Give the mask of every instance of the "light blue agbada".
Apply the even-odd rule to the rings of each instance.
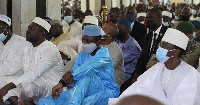
[[[73,72],[72,74],[75,80],[73,83],[75,87],[69,90],[61,92],[60,96],[55,100],[50,96],[49,97],[41,98],[39,101],[38,105],[107,105],[109,97],[110,98],[118,97],[119,93],[119,87],[115,84],[114,75],[114,71],[112,61],[109,52],[107,48],[100,48],[96,53],[94,56],[92,56],[81,51],[76,59],[74,67],[72,68]]]

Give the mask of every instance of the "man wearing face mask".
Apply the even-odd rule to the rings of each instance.
[[[171,13],[168,11],[162,11],[162,24],[167,27],[169,28],[172,27],[171,23],[172,13]]]
[[[124,57],[124,64],[126,76],[126,80],[128,80],[131,76],[131,75],[135,69],[136,64],[141,52],[141,48],[140,46],[134,38],[130,37],[129,33],[131,28],[131,24],[128,20],[124,19],[119,19],[118,22],[117,26],[119,30],[119,33],[117,37],[116,37],[117,39],[115,40],[116,42],[122,50]]]
[[[190,18],[191,22],[193,20],[197,20],[197,14],[199,11],[199,7],[195,5],[194,5],[191,10],[192,17],[191,15]]]
[[[180,21],[180,13],[181,11],[180,10],[176,10],[175,13],[175,19],[170,22],[174,25],[173,26],[176,24],[178,24],[176,23]]]
[[[107,48],[104,48],[100,46],[101,38],[104,33],[102,29],[100,27],[92,25],[89,25],[84,27],[83,32],[83,39],[82,37],[83,45],[83,51],[79,53],[79,54],[76,59],[74,66],[71,71],[70,71],[63,75],[63,76],[59,83],[52,89],[53,95],[45,98],[40,99],[39,104],[40,105],[47,105],[51,104],[58,105],[67,105],[71,104],[76,105],[105,105],[108,103],[108,99],[112,97],[117,97],[119,94],[119,87],[115,84],[114,75],[114,71],[113,66],[112,59]],[[65,91],[62,92],[63,87],[72,84],[76,85],[72,89]]]
[[[82,30],[82,24],[79,22],[73,19],[72,14],[72,10],[68,8],[65,10],[64,19],[62,22],[63,28],[63,32],[66,33],[70,33],[70,35],[72,38],[79,37],[83,37],[81,36]]]
[[[147,28],[144,22],[145,22],[146,13],[138,13],[137,16],[136,21],[134,23],[133,28],[130,34],[138,43],[141,47],[142,45],[144,36],[147,34]]]
[[[140,58],[138,59],[138,63],[137,63],[135,71],[133,75],[134,78],[132,79],[135,79],[140,75],[146,71],[146,67],[145,67],[149,60],[153,53],[154,54],[155,54],[161,39],[162,39],[163,36],[167,29],[167,27],[162,25],[162,16],[161,11],[157,8],[151,8],[153,9],[149,9],[149,10],[146,17],[146,26],[151,30],[144,38],[142,46],[142,52]]]
[[[160,62],[155,65],[149,69],[143,74],[138,78],[138,80],[134,83],[126,90],[116,99],[109,99],[109,105],[113,105],[121,99],[127,96],[134,95],[136,94],[148,96],[157,100],[161,102],[166,105],[179,105],[177,104],[186,105],[199,105],[200,103],[200,99],[199,101],[200,95],[199,96],[200,89],[199,91],[200,85],[200,74],[196,71],[197,70],[180,59],[182,55],[186,49],[189,38],[183,33],[175,29],[169,28],[163,37],[160,45],[156,52],[156,56],[157,58]]]
[[[182,55],[181,59],[190,65],[196,68],[197,68],[197,64],[200,54],[200,50],[199,48],[200,44],[199,42],[194,40],[193,37],[193,32],[195,28],[193,24],[186,22],[182,22],[177,25],[177,30],[178,30],[184,33],[189,39],[185,53]],[[156,59],[156,55],[152,55],[150,59],[146,66],[146,69],[148,69],[157,63],[159,61]]]
[[[126,19],[131,22],[131,31],[134,25],[135,17],[135,8],[131,6],[129,6],[126,11]]]
[[[186,7],[185,7],[181,10],[180,21],[175,24],[173,28],[176,29],[177,25],[181,22],[184,21],[185,22],[189,22],[190,20],[190,8]]]
[[[8,17],[4,15],[0,15],[0,77],[3,77],[5,76],[9,78],[10,76],[10,78],[14,76],[14,77],[18,77],[22,75],[23,74],[23,70],[21,69],[19,70],[13,69],[19,66],[14,64],[18,64],[16,63],[12,64],[7,62],[12,60],[14,61],[15,56],[20,55],[21,55],[21,60],[22,60],[25,47],[27,43],[25,38],[23,37],[12,33],[10,29],[11,21],[12,20]],[[5,78],[1,78],[1,81],[7,80]],[[15,93],[10,93],[8,94],[12,96]],[[2,84],[1,84],[0,88],[2,88]]]

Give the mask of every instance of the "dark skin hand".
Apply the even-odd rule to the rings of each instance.
[[[57,84],[57,85],[53,87],[52,92],[53,93],[52,96],[53,99],[57,99],[59,96],[63,89],[63,87],[62,83],[61,83]],[[70,72],[65,73],[62,78],[65,82],[67,84],[74,81],[74,79],[72,75],[70,74],[74,72],[72,71],[68,71]]]
[[[3,101],[3,97],[8,93],[8,91],[14,88],[16,88],[16,85],[15,84],[11,82],[11,83],[8,84],[4,86],[4,87],[0,89],[0,100]]]

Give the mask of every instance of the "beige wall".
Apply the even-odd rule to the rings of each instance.
[[[184,0],[171,0],[170,3],[171,3],[175,2],[176,4],[179,3],[184,3]]]

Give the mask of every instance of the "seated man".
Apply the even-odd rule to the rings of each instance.
[[[45,98],[40,99],[39,104],[37,105],[71,105],[69,104],[78,105],[105,105],[108,103],[108,99],[112,97],[117,97],[119,94],[119,87],[115,84],[114,73],[113,64],[109,52],[107,48],[100,47],[101,37],[101,35],[105,35],[104,34],[101,28],[97,26],[90,25],[85,27],[84,26],[82,42],[83,40],[83,51],[79,53],[79,54],[76,59],[74,66],[71,71],[67,72],[60,81],[60,83],[58,84],[52,89],[53,95]],[[69,85],[74,83],[74,88],[62,92],[64,86]]]
[[[119,31],[116,25],[112,23],[106,23],[103,27],[103,31],[104,31],[106,35],[104,35],[102,40],[101,41],[101,45],[104,47],[108,48],[109,51],[112,58],[115,75],[115,79],[116,83],[119,87],[125,82],[125,76],[124,61],[123,54],[121,49],[118,45],[114,40],[118,34]]]
[[[31,43],[27,43],[27,45],[25,49],[23,54],[20,53],[12,59],[5,62],[10,65],[5,65],[0,65],[0,67],[5,68],[11,67],[11,64],[14,68],[10,71],[16,71],[23,70],[23,74],[19,76],[6,76],[8,75],[13,72],[6,72],[9,74],[5,74],[5,76],[1,76],[0,79],[0,98],[5,101],[12,96],[21,96],[20,100],[23,101],[32,101],[37,102],[38,99],[42,97],[50,95],[52,87],[55,86],[60,79],[60,75],[61,76],[64,74],[63,69],[63,63],[60,54],[55,45],[48,41],[45,41],[45,37],[48,32],[50,28],[50,24],[46,21],[38,17],[36,17],[29,26],[26,35],[26,40],[30,42]],[[8,99],[15,105],[18,105],[18,101],[17,97],[16,97],[12,99]],[[20,58],[22,57],[23,59]]]
[[[62,25],[61,25],[59,20],[51,20],[50,23],[51,26],[49,34],[50,33],[52,35],[52,39],[51,37],[50,41],[57,46],[60,42],[71,39],[70,35],[68,34],[70,33],[63,33]]]
[[[126,79],[124,80],[129,80],[127,79],[131,78],[131,76],[135,69],[135,67],[137,63],[137,61],[140,56],[142,50],[140,46],[135,39],[130,36],[131,23],[128,20],[124,19],[119,19],[117,25],[117,26],[119,30],[119,34],[117,36],[116,41],[115,39],[116,42],[122,50],[124,58],[124,63]]]
[[[186,63],[180,59],[180,58],[186,49],[188,42],[189,38],[183,33],[175,29],[169,28],[166,32],[161,41],[160,47],[158,48],[156,52],[156,56],[157,58],[160,62],[155,65],[149,69],[141,75],[140,76],[135,83],[134,83],[128,88],[116,99],[110,99],[109,101],[109,105],[114,105],[121,99],[128,96],[135,95],[135,94],[148,96],[157,100],[161,102],[166,105],[199,105],[200,103],[200,75],[196,70],[196,69]]]

